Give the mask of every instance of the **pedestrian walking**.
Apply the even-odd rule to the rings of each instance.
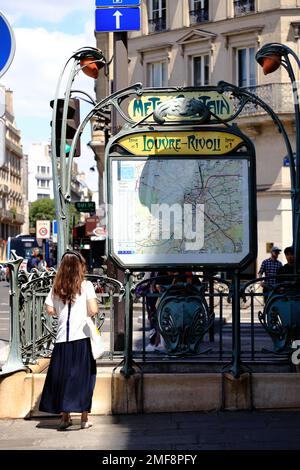
[[[274,245],[271,250],[271,257],[263,261],[260,268],[258,274],[260,277],[264,275],[265,279],[261,284],[263,288],[263,292],[266,296],[271,291],[273,287],[278,281],[277,279],[279,268],[282,267],[282,262],[278,261],[278,257],[281,251],[281,249]]]
[[[38,261],[39,248],[34,248],[31,256],[28,260],[27,265],[27,270],[29,274],[33,268],[37,268],[39,260]]]
[[[294,251],[292,246],[291,246],[284,248],[284,252],[287,262],[285,265],[280,267],[278,271],[278,275],[293,274],[294,274]]]
[[[47,268],[47,263],[45,259],[44,259],[42,254],[38,254],[37,257],[38,262],[37,267],[37,269],[41,271],[45,271]]]
[[[70,412],[81,413],[81,428],[86,429],[92,425],[88,420],[88,414],[91,409],[92,397],[96,379],[96,363],[92,355],[89,334],[89,328],[86,323],[87,315],[92,316],[97,315],[98,307],[95,291],[92,282],[84,280],[86,266],[84,258],[77,251],[67,251],[63,256],[52,288],[45,301],[47,313],[58,317],[58,327],[56,341],[53,351],[38,410],[56,414],[62,414],[62,419],[58,429],[64,430],[72,424]]]

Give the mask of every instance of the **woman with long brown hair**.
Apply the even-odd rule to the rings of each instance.
[[[92,397],[96,379],[96,363],[92,355],[89,334],[89,329],[86,323],[86,317],[97,314],[98,308],[95,291],[92,283],[84,279],[86,267],[84,258],[76,251],[67,251],[63,256],[52,288],[45,301],[47,313],[58,317],[58,326],[56,340],[40,402],[39,410],[55,414],[63,413],[59,429],[63,430],[72,424],[70,413],[75,412],[81,413],[81,428],[85,429],[91,426],[88,420],[88,414],[91,408]]]

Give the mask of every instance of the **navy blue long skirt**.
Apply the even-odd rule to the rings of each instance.
[[[92,355],[90,342],[89,338],[68,342],[56,343],[53,350],[39,406],[39,410],[55,414],[63,412],[90,412],[91,408],[93,392],[96,380],[96,362]]]

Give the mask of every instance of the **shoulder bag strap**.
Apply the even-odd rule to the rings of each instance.
[[[71,302],[69,302],[68,305],[68,314],[66,326],[66,341],[69,342],[70,325],[70,320],[71,306]]]

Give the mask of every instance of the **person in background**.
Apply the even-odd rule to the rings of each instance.
[[[47,313],[58,317],[58,323],[56,341],[53,351],[38,410],[54,414],[63,414],[58,430],[63,430],[72,425],[71,412],[81,413],[81,429],[88,429],[92,425],[88,420],[88,414],[91,408],[93,391],[96,379],[96,362],[92,355],[90,340],[90,331],[86,321],[87,315],[92,316],[98,314],[98,306],[95,291],[92,283],[84,279],[86,268],[85,260],[77,251],[67,251],[63,256],[52,287],[45,301]]]
[[[28,261],[27,266],[27,271],[29,272],[34,268],[38,268],[38,264],[39,262],[38,258],[39,250],[38,248],[34,248],[32,252],[32,256],[31,257]]]
[[[260,269],[258,273],[259,277],[265,276],[263,277],[267,278],[260,284],[263,288],[263,292],[266,296],[278,281],[276,277],[278,273],[279,268],[282,267],[282,262],[278,261],[278,257],[281,251],[281,249],[274,245],[271,250],[271,257],[263,261],[261,265]]]
[[[292,246],[291,246],[284,248],[284,252],[287,262],[285,265],[280,267],[278,271],[278,275],[290,274],[294,274],[294,251]]]
[[[38,262],[37,267],[37,269],[42,270],[46,270],[47,268],[47,264],[46,259],[45,261],[42,254],[38,254],[37,257]]]
[[[195,276],[193,276],[193,272],[181,270],[182,271],[160,271],[154,274],[158,276],[164,276],[163,278],[158,280],[154,282],[152,288],[153,292],[162,293],[163,288],[173,285],[178,284],[191,284],[197,286],[201,285],[199,278]],[[153,351],[165,351],[165,344],[164,340],[159,332],[157,328],[157,323],[156,312],[160,301],[160,297],[154,298],[155,304],[153,307],[153,316],[154,322],[152,325],[153,329],[150,330],[150,334],[153,333],[149,340],[149,343],[146,347],[146,351],[150,352]]]

